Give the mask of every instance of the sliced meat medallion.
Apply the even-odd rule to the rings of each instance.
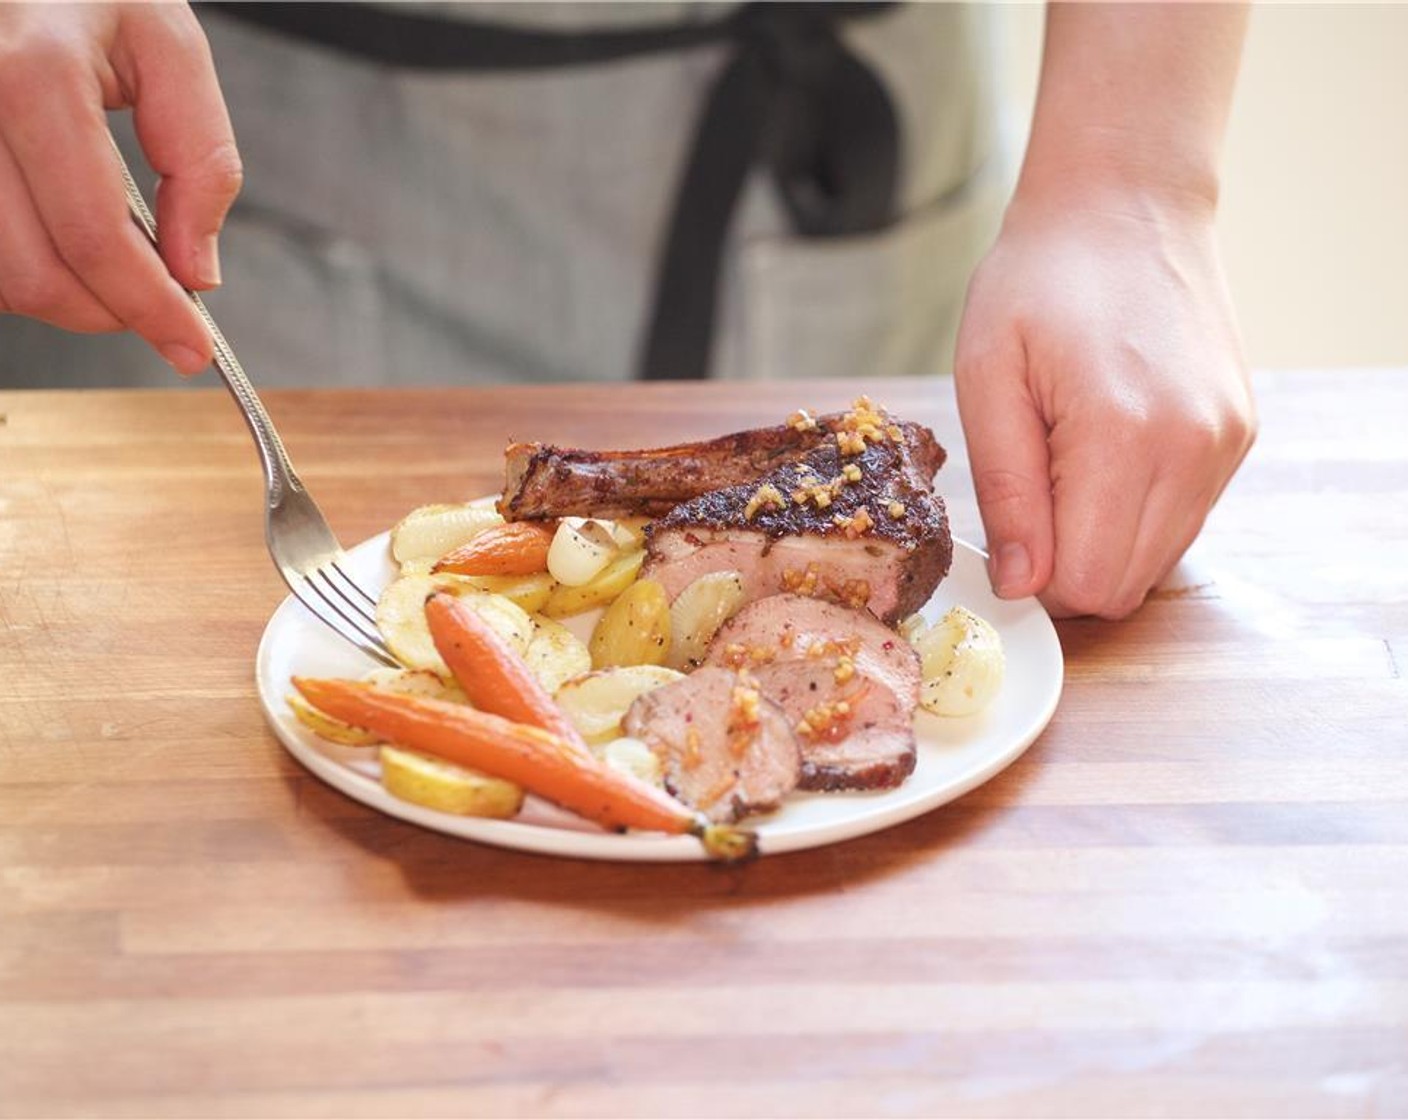
[[[799,788],[825,791],[892,788],[901,784],[913,771],[917,755],[913,724],[913,708],[905,708],[889,689],[861,672],[839,678],[835,659],[781,661],[761,667],[753,674],[761,694],[780,705],[793,725],[803,754]]]
[[[751,680],[723,668],[703,668],[684,678],[641,695],[633,704],[623,721],[627,735],[643,740],[661,761],[667,791],[716,822],[733,822],[751,814],[772,810],[798,785],[801,763],[798,742],[787,717],[778,705],[762,697]]]
[[[764,696],[782,706],[797,736],[802,753],[800,788],[819,790],[891,788],[900,784],[913,770],[917,756],[912,720],[918,703],[921,677],[919,659],[910,644],[867,613],[799,595],[776,595],[750,603],[719,630],[706,655],[705,664],[732,668],[752,675]]]
[[[876,679],[894,693],[906,708],[918,706],[922,673],[918,654],[909,643],[870,614],[799,594],[779,594],[749,603],[719,629],[706,654],[705,664],[754,667],[766,663],[802,659],[808,660],[848,654],[858,671]],[[741,651],[748,656],[746,661],[737,661]]]

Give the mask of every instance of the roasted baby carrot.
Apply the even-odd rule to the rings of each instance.
[[[474,575],[528,575],[546,570],[548,554],[555,532],[555,522],[508,522],[487,529],[443,557],[435,565],[432,571]]]
[[[473,706],[510,720],[554,733],[586,753],[590,753],[579,732],[546,691],[521,656],[472,608],[453,596],[442,592],[431,596],[425,603],[426,618],[436,647]]]
[[[293,684],[314,707],[345,722],[366,729],[399,746],[423,752],[521,785],[524,789],[612,830],[635,829],[696,836],[711,857],[733,863],[756,855],[756,836],[748,830],[713,823],[662,791],[606,766],[557,735],[464,705],[387,691],[362,682],[294,678]]]

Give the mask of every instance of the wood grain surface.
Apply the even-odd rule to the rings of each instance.
[[[284,591],[263,550],[257,459],[234,405],[219,392],[0,393],[0,1116],[1240,1115],[1404,1116],[1408,1106],[1408,371],[1331,371],[1261,377],[1262,438],[1189,558],[1131,621],[1060,623],[1068,686],[1051,728],[1013,767],[956,803],[879,835],[737,868],[594,864],[516,854],[454,840],[379,815],[321,785],[283,751],[262,720],[252,683],[255,643]],[[839,405],[844,386],[792,385],[271,393],[268,403],[302,474],[346,542],[376,534],[414,505],[493,491],[508,436],[601,446],[648,445],[768,422],[798,405]],[[956,457],[939,477],[959,536],[981,540],[949,381],[872,384],[877,400],[933,425]]]

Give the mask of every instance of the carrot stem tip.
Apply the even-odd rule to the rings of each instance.
[[[738,864],[750,861],[759,855],[757,834],[751,830],[723,824],[711,824],[701,819],[689,832],[699,839],[706,852],[711,858],[727,864]]]

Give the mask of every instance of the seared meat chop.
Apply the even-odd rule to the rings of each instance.
[[[627,734],[643,740],[661,761],[667,791],[716,822],[731,822],[755,812],[773,810],[797,785],[801,768],[798,742],[781,707],[762,697],[750,680],[728,669],[701,668],[689,676],[641,695],[629,710],[623,723]]]
[[[760,479],[715,490],[677,506],[650,526],[644,578],[660,581],[671,599],[702,574],[722,570],[739,571],[749,601],[782,592],[798,592],[869,610],[888,623],[898,621],[926,603],[952,563],[952,544],[944,503],[930,488],[925,464],[916,460],[907,431],[879,413],[858,411],[847,416],[878,417],[878,423],[852,421],[799,459],[781,465]],[[861,434],[868,428],[878,432],[878,439]]]
[[[800,788],[818,790],[891,788],[900,784],[913,770],[917,754],[912,720],[919,698],[921,675],[918,655],[908,643],[868,614],[803,596],[778,595],[752,602],[721,628],[706,654],[705,664],[726,666],[752,675],[763,695],[781,706],[798,737],[802,753]]]
[[[559,448],[538,443],[511,443],[505,453],[505,486],[499,509],[511,521],[575,516],[660,516],[679,504],[708,492],[753,481],[816,448],[844,426],[848,414],[839,413],[782,425],[739,432],[714,439],[649,450],[627,451],[595,451]],[[929,428],[904,421],[898,424],[916,474],[916,485],[927,486],[946,457]]]

